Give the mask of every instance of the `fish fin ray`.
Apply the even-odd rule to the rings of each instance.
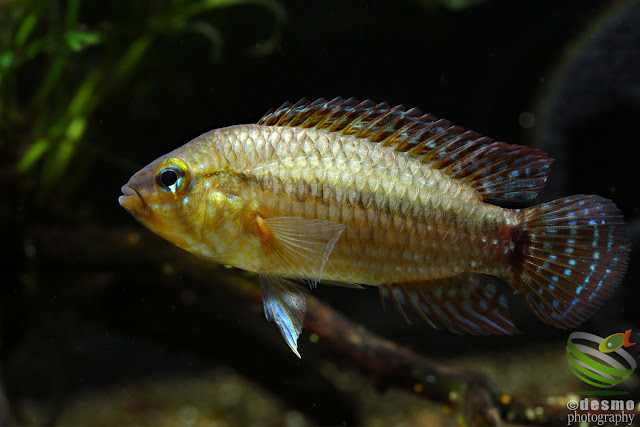
[[[577,326],[593,315],[615,289],[626,271],[630,247],[626,234],[622,215],[613,202],[598,196],[576,195],[518,211],[523,219],[523,228],[512,256],[512,286],[522,294],[528,304],[543,321],[557,327],[566,328]]]
[[[345,225],[327,221],[314,219],[310,220],[297,217],[277,217],[263,219],[265,225],[273,237],[268,240],[268,244],[276,258],[291,272],[293,277],[303,279],[308,282],[311,287],[315,287],[321,279],[324,267],[334,246],[344,229]]]
[[[323,285],[327,285],[331,286],[347,288],[354,289],[365,289],[363,288],[365,287],[358,283],[353,282],[349,282],[334,280],[329,280],[323,279],[322,282]]]
[[[401,105],[391,107],[386,103],[377,104],[370,100],[361,102],[353,98],[346,99],[338,97],[328,101],[322,98],[312,102],[304,99],[292,104],[287,102],[277,109],[268,113],[259,120],[258,125],[299,127],[351,135],[390,147],[409,156],[414,157],[454,178],[467,183],[477,190],[487,202],[522,201],[533,199],[546,182],[552,161],[543,151],[523,146],[496,142],[473,131],[468,131],[443,119],[438,119],[415,108],[408,109]]]
[[[492,276],[471,273],[457,276],[450,278],[433,280],[425,282],[413,282],[380,286],[381,297],[391,298],[406,318],[404,308],[408,307],[412,308],[431,325],[437,329],[445,328],[457,333],[484,334],[510,334],[518,332],[509,315],[507,303],[505,295],[500,292],[499,279]]]
[[[303,288],[295,283],[280,276],[261,274],[260,278],[264,312],[267,320],[276,323],[284,339],[291,349],[299,358],[301,357],[297,348],[297,340],[302,331],[304,319],[306,311],[306,302],[307,294]]]

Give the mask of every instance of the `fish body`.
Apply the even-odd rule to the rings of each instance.
[[[629,250],[620,213],[610,201],[596,196],[574,196],[523,210],[501,208],[497,202],[531,200],[546,181],[552,159],[538,150],[494,141],[412,109],[339,98],[284,105],[255,124],[233,126],[208,132],[141,169],[124,187],[120,203],[149,229],[184,249],[214,261],[260,273],[266,317],[276,323],[295,354],[304,316],[306,292],[290,279],[302,279],[313,286],[322,280],[334,284],[377,286],[401,308],[412,307],[434,326],[468,333],[511,333],[517,331],[509,317],[507,304],[497,277],[513,285],[543,320],[560,327],[575,326],[599,307],[624,273]]]
[[[213,164],[203,158],[199,165],[203,171],[219,169],[221,165],[231,171],[226,179],[237,181],[238,195],[241,190],[249,202],[245,217],[236,218],[237,227],[248,217],[257,218],[245,225],[242,237],[234,237],[228,244],[243,244],[243,249],[224,256],[216,254],[216,244],[206,245],[200,253],[215,260],[249,270],[291,277],[297,275],[261,242],[267,237],[258,218],[301,218],[307,220],[317,219],[345,226],[324,266],[322,277],[327,280],[375,285],[440,278],[472,271],[494,274],[505,268],[505,262],[498,255],[505,254],[511,242],[510,236],[498,233],[503,224],[517,221],[515,212],[482,202],[477,192],[442,173],[390,148],[372,144],[365,139],[341,135],[331,141],[322,132],[300,128],[242,125],[215,131],[207,135],[193,149],[206,153],[215,150],[223,155]],[[209,206],[216,205],[215,194]],[[195,213],[198,201],[193,200]]]

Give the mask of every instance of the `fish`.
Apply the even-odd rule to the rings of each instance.
[[[309,291],[320,283],[352,287],[377,286],[383,299],[391,299],[406,318],[406,310],[413,310],[435,328],[470,334],[511,334],[519,332],[509,314],[508,292],[519,294],[542,321],[559,328],[575,327],[593,315],[618,286],[626,271],[630,249],[623,216],[612,201],[596,195],[575,195],[529,207],[546,182],[553,159],[536,148],[499,142],[413,108],[339,97],[329,100],[288,102],[264,115],[256,124],[236,125],[213,130],[160,157],[136,173],[122,188],[118,203],[148,229],[177,246],[207,260],[259,273],[265,317],[277,326],[290,349],[300,358],[297,341],[302,331]]]

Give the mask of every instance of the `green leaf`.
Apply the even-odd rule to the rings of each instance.
[[[62,176],[68,165],[75,150],[74,149],[76,144],[70,139],[66,138],[59,144],[53,153],[46,158],[43,170],[43,182],[45,186],[51,186],[58,181],[58,179]]]
[[[269,10],[275,19],[274,29],[270,37],[267,39],[255,44],[249,51],[250,54],[256,56],[264,56],[271,53],[276,50],[282,37],[287,16],[285,8],[279,3],[273,0],[245,0],[246,4],[253,4],[264,7]]]
[[[33,144],[29,148],[22,156],[18,162],[17,166],[18,172],[25,172],[29,170],[49,149],[51,145],[49,141],[45,138],[40,138]]]
[[[181,7],[179,10],[181,15],[187,18],[194,15],[199,14],[206,11],[223,7],[227,7],[233,5],[241,4],[245,2],[244,0],[205,0],[197,2],[190,2],[188,7]]]
[[[67,128],[66,133],[67,138],[74,141],[80,138],[83,134],[85,130],[86,126],[86,118],[79,116],[81,117],[76,117],[72,119]]]
[[[69,30],[64,36],[65,39],[70,49],[76,52],[78,52],[84,49],[89,46],[95,45],[101,42],[103,38],[100,33],[84,31],[80,30]]]
[[[0,73],[2,73],[8,71],[14,63],[15,59],[15,56],[13,52],[9,51],[3,51],[5,52],[0,52]]]
[[[224,39],[220,31],[207,22],[199,22],[194,22],[187,25],[186,29],[202,35],[208,39],[210,43],[211,47],[211,56],[214,61],[219,61],[221,57],[222,51],[222,47],[224,43]]]
[[[103,72],[104,68],[97,68],[83,81],[69,105],[67,110],[70,115],[74,116],[88,113],[90,108],[90,104],[95,102],[97,98],[96,89],[102,81]]]
[[[28,44],[24,51],[23,60],[22,62],[29,60],[36,56],[42,49],[44,45],[44,39],[38,39],[33,41]]]
[[[54,57],[44,79],[40,83],[37,94],[34,99],[34,103],[37,105],[43,103],[56,85],[67,65],[67,55]]]
[[[38,20],[38,16],[35,10],[25,17],[17,31],[14,40],[15,46],[19,48],[19,47],[23,46],[36,24]]]
[[[144,54],[152,41],[152,37],[149,35],[144,35],[135,40],[129,47],[117,66],[116,79],[124,78],[128,74],[133,71],[137,63]]]
[[[73,26],[77,21],[77,19],[81,1],[79,0],[67,0],[66,14],[65,19],[67,27]]]

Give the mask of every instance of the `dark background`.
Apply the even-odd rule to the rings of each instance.
[[[599,194],[615,201],[628,221],[632,243],[639,244],[640,176],[635,157],[640,100],[640,8],[632,2],[570,1],[487,1],[458,10],[423,4],[417,1],[280,2],[287,14],[278,48],[261,57],[246,51],[273,32],[273,17],[259,6],[238,6],[208,12],[197,18],[214,23],[225,39],[218,59],[213,58],[208,41],[193,32],[158,35],[130,77],[111,89],[88,119],[87,130],[63,178],[43,192],[37,173],[17,174],[11,164],[23,151],[24,139],[10,140],[20,133],[1,130],[6,184],[2,212],[6,251],[1,322],[4,387],[10,402],[31,396],[44,401],[138,377],[186,371],[195,373],[217,365],[229,365],[278,394],[320,424],[358,423],[357,411],[336,396],[333,386],[314,377],[308,364],[324,356],[312,355],[318,349],[301,340],[302,362],[292,359],[272,324],[210,295],[207,289],[177,274],[157,286],[115,264],[98,266],[112,274],[104,286],[78,297],[70,283],[77,281],[87,253],[75,253],[66,265],[30,254],[34,234],[58,229],[61,248],[65,246],[65,231],[90,226],[100,229],[141,227],[116,203],[122,186],[135,171],[157,157],[216,127],[255,122],[268,110],[286,101],[344,96],[415,107],[502,141],[537,146],[556,158],[548,188],[539,200],[577,193]],[[417,321],[409,327],[394,309],[383,312],[375,289],[360,291],[322,287],[313,293],[366,327],[435,359],[484,350],[519,354],[524,346],[567,338],[568,332],[544,325],[514,296],[514,317],[523,334],[513,337],[458,337]],[[596,316],[579,329],[604,335],[635,327],[640,322],[637,257],[632,252],[629,270],[618,292]],[[122,26],[120,40],[125,44],[158,2],[139,2],[139,7],[116,1],[83,4],[79,19],[88,29],[108,22]],[[20,99],[28,99],[42,75],[41,58],[26,64],[15,84]],[[99,46],[83,51],[67,81],[99,64],[106,48]],[[535,119],[532,127],[521,125],[521,114],[530,113]],[[183,303],[196,295],[196,305]]]

